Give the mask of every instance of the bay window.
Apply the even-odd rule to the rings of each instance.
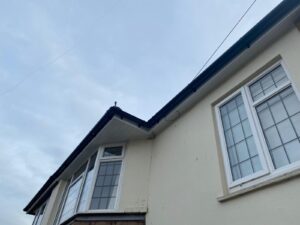
[[[123,146],[115,146],[111,147],[100,148],[99,151],[90,157],[88,161],[79,168],[73,175],[67,189],[61,209],[59,213],[58,222],[57,224],[60,224],[79,212],[86,212],[92,210],[111,210],[115,209],[118,196],[119,182],[123,160],[124,152]]]
[[[216,110],[225,168],[229,188],[231,188],[264,176],[279,175],[300,167],[300,103],[292,83],[282,65],[277,64],[257,78],[241,88],[216,106]]]

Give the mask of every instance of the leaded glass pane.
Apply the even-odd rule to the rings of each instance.
[[[270,72],[265,75],[250,86],[250,91],[253,101],[259,100],[261,98],[274,90],[282,85],[288,81],[286,74],[281,66],[278,66]]]
[[[101,162],[96,180],[96,184],[92,197],[92,201],[90,207],[90,209],[110,209],[114,208],[118,185],[122,162],[120,161],[112,161],[110,162]]]
[[[262,126],[263,131],[267,144],[269,150],[271,154],[275,168],[279,168],[283,166],[287,165],[300,160],[300,147],[299,143],[300,125],[300,103],[293,90],[292,87],[288,87],[288,88],[279,93],[271,98],[267,100],[261,105],[256,107],[258,114],[259,119]],[[266,116],[263,112],[268,112],[268,116]],[[261,110],[263,104],[264,109]]]
[[[235,97],[225,104],[220,108],[222,121],[226,143],[227,150],[229,158],[232,176],[233,181],[252,174],[262,169],[261,163],[259,159],[256,146],[254,141],[252,131],[248,119],[246,111],[241,94],[240,94]]]

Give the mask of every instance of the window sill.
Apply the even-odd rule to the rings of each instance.
[[[278,176],[267,179],[257,184],[253,185],[249,187],[244,188],[240,190],[234,191],[235,192],[225,194],[222,196],[217,197],[217,200],[220,202],[225,202],[232,199],[239,197],[251,192],[268,187],[269,186],[277,184],[287,180],[292,179],[299,176],[300,174],[300,169],[299,169],[283,174],[282,174]]]

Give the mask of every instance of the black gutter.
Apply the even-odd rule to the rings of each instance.
[[[137,126],[148,130],[152,128],[184,101],[226,66],[240,55],[243,51],[247,49],[287,15],[300,5],[300,0],[285,0],[281,3],[249,31],[213,63],[208,68],[189,84],[172,99],[149,120],[147,122],[136,117],[126,112],[117,107],[111,107],[75,149],[59,168],[47,181],[23,210],[27,212],[49,187],[59,176],[65,169],[81,152],[114,116],[118,116],[122,119],[125,119],[133,123]]]

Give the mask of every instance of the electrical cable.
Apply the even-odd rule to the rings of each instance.
[[[213,52],[208,58],[203,65],[197,74],[193,79],[193,80],[197,78],[201,73],[203,70],[214,56],[221,47],[232,33],[251,9],[257,1],[258,0],[254,0],[244,13],[235,24],[228,34],[225,37],[222,41]]]

